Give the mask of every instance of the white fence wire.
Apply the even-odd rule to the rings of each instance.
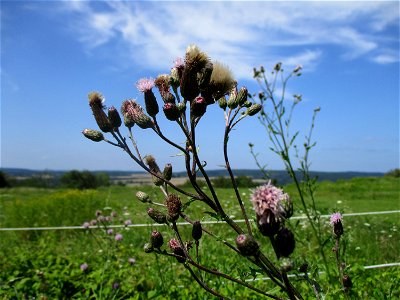
[[[82,226],[61,226],[57,227],[26,227],[4,228],[0,228],[0,231],[35,231],[58,230],[74,230],[87,229]],[[368,215],[374,215],[393,214],[400,213],[400,210],[394,210],[390,211],[384,211],[368,212],[354,213],[342,214],[342,217],[365,216]],[[127,228],[136,227],[148,227],[165,226],[165,224],[150,223],[146,224],[142,224],[120,225],[110,225],[106,227],[111,228],[118,228],[129,227]],[[224,221],[202,221],[202,224],[224,224]],[[306,219],[306,216],[293,216],[290,220],[299,220]],[[188,225],[192,225],[187,222],[177,222],[177,225],[183,226]],[[237,223],[243,223],[246,221],[243,219],[239,219],[237,220],[233,220]],[[90,226],[89,229],[98,229],[100,226]],[[331,215],[321,215],[321,218],[329,218]]]

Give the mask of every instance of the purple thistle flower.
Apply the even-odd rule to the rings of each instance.
[[[173,61],[174,65],[173,67],[176,68],[180,68],[184,66],[184,60],[180,57],[178,57]]]
[[[342,215],[338,212],[334,213],[330,216],[330,224],[332,225],[337,224],[337,223],[342,221]]]
[[[80,269],[83,271],[86,271],[88,268],[88,264],[86,263],[84,263],[80,265]]]
[[[116,242],[117,241],[121,241],[123,238],[122,234],[116,234],[115,237]]]
[[[279,219],[284,211],[283,202],[288,200],[289,198],[288,194],[284,193],[283,190],[278,188],[274,186],[269,182],[268,183],[258,187],[252,191],[251,199],[256,215],[260,216],[267,215],[267,220],[268,222],[271,218],[275,219]]]
[[[136,262],[135,258],[129,258],[128,261],[129,264],[133,266],[133,264],[134,266]]]
[[[112,235],[113,233],[113,229],[107,229],[107,233],[108,235]]]
[[[113,289],[118,289],[120,286],[121,285],[117,282],[114,282],[112,286]]]
[[[142,78],[137,82],[136,87],[137,87],[139,91],[143,93],[148,91],[152,89],[154,86],[155,85],[154,80],[153,78]]]
[[[128,226],[132,224],[132,221],[129,219],[124,222],[125,226]]]
[[[83,228],[88,229],[90,227],[90,223],[88,222],[84,222],[82,226]]]
[[[95,226],[97,224],[97,220],[94,219],[90,221],[90,225],[93,226]]]

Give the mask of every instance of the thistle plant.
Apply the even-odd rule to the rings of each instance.
[[[252,99],[257,99],[262,108],[258,118],[267,133],[269,140],[272,144],[270,150],[279,156],[292,180],[298,195],[292,195],[300,205],[300,209],[305,215],[313,233],[311,242],[316,242],[319,256],[322,260],[323,268],[327,276],[327,282],[331,283],[335,281],[334,271],[328,261],[327,247],[330,236],[326,229],[326,224],[321,217],[321,213],[316,204],[315,194],[317,187],[317,178],[310,175],[310,152],[316,145],[312,138],[316,117],[320,110],[320,106],[314,109],[309,130],[305,136],[301,147],[297,146],[300,131],[292,132],[292,119],[294,111],[302,100],[302,95],[294,94],[292,99],[288,99],[287,92],[287,86],[290,79],[301,75],[302,66],[297,66],[287,74],[283,69],[281,63],[277,63],[271,72],[267,72],[264,67],[254,68],[254,77],[257,81],[261,89],[260,93],[252,95]],[[343,274],[343,264],[340,260],[340,238],[343,233],[340,212],[331,216],[331,223],[334,227],[335,246],[334,251],[338,267],[338,276],[345,292],[350,288],[351,284],[350,278],[346,275],[347,280]],[[254,143],[249,143],[250,151],[257,165],[265,179],[272,180],[265,165],[260,162],[254,150]],[[309,284],[313,287],[316,297],[320,299],[321,288],[316,282],[308,277],[308,264],[304,264],[301,271]],[[317,277],[319,272],[315,272]]]
[[[233,129],[246,118],[257,115],[263,109],[261,104],[252,102],[246,87],[239,87],[228,67],[218,62],[214,62],[195,45],[190,45],[186,50],[184,59],[177,59],[169,74],[160,74],[155,79],[143,78],[137,82],[137,87],[144,97],[144,110],[135,98],[123,101],[120,111],[122,117],[114,107],[110,107],[107,114],[102,95],[96,91],[89,94],[89,104],[100,131],[89,129],[83,131],[84,136],[95,142],[106,142],[124,151],[135,163],[152,176],[154,185],[161,189],[164,199],[153,201],[146,193],[140,192],[135,197],[147,207],[147,214],[155,223],[168,225],[174,237],[167,241],[158,231],[152,231],[149,235],[149,242],[144,245],[144,252],[171,257],[177,260],[190,274],[198,284],[208,292],[222,299],[230,298],[213,287],[204,278],[206,273],[228,280],[267,298],[278,299],[303,299],[288,277],[287,272],[291,267],[282,267],[281,259],[290,256],[295,247],[294,235],[285,224],[291,216],[293,211],[291,199],[285,192],[269,183],[254,190],[251,200],[254,207],[257,227],[253,226],[240,192],[229,160],[228,149],[228,142]],[[197,133],[198,126],[211,105],[220,108],[225,121],[222,144],[222,151],[236,201],[245,225],[237,223],[227,212],[225,200],[219,197],[205,168],[205,162],[199,157]],[[226,248],[227,255],[235,256],[253,265],[257,272],[267,275],[278,289],[270,291],[263,290],[242,279],[214,268],[213,263],[202,260],[199,255],[200,241],[206,237]],[[191,185],[191,190],[175,185],[171,180],[174,168],[168,161],[162,169],[156,158],[151,154],[142,155],[134,136],[134,130],[146,130],[156,135],[170,147],[182,153],[187,177]],[[191,218],[186,209],[195,202],[200,202],[210,210],[212,215],[227,224],[230,230],[226,237],[219,236],[199,220]],[[183,141],[174,141],[165,135],[158,122],[159,118],[165,118],[174,124],[176,129],[182,133]],[[187,241],[177,222],[183,220],[192,225],[192,234]],[[264,244],[275,253],[276,256],[266,255]],[[200,180],[205,180],[207,192],[201,188]],[[228,235],[235,236],[234,243],[230,242]],[[127,136],[122,131],[122,123],[127,129]],[[161,101],[156,98],[155,89],[159,93]],[[260,234],[253,231],[258,228]]]

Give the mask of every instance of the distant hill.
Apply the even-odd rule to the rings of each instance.
[[[313,177],[317,177],[319,181],[336,181],[340,179],[344,180],[356,177],[380,177],[384,175],[384,173],[378,172],[355,172],[351,171],[347,172],[328,172],[312,171],[310,175]],[[10,176],[15,177],[31,177],[45,174],[55,178],[59,178],[67,171],[55,170],[36,170],[13,168],[1,168],[0,170]],[[91,171],[94,173],[107,173],[112,181],[115,178],[137,175],[141,177],[147,174],[145,172],[137,171],[122,171],[114,170],[108,171]],[[271,178],[276,180],[280,184],[285,184],[291,182],[290,177],[286,171],[282,170],[271,170],[269,173]],[[233,171],[236,176],[248,176],[254,179],[263,179],[262,173],[258,170],[252,169],[238,169]],[[209,176],[211,177],[228,176],[227,170],[222,169],[216,170],[207,170]],[[186,172],[176,172],[173,177],[186,177]]]

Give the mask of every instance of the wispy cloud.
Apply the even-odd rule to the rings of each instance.
[[[245,78],[251,75],[252,67],[261,63],[273,65],[275,61],[282,61],[287,65],[292,66],[299,64],[313,68],[324,54],[324,46],[333,45],[342,50],[342,59],[354,59],[369,55],[369,61],[377,63],[391,63],[397,61],[392,53],[396,51],[393,47],[393,37],[385,38],[388,29],[399,24],[399,4],[395,2],[236,2],[106,2],[65,1],[60,12],[69,15],[73,20],[71,28],[81,42],[90,50],[112,44],[117,45],[133,63],[154,69],[167,68],[176,55],[183,52],[187,44],[197,43],[214,58],[230,64],[237,77]]]

